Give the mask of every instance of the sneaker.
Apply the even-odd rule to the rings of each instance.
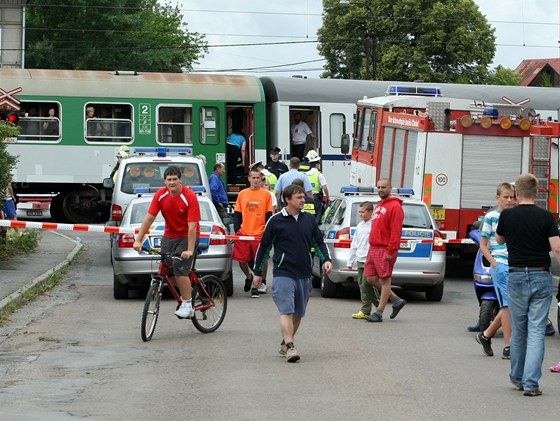
[[[281,343],[279,349],[278,348],[278,353],[283,356],[286,357],[287,351],[287,347],[285,343]]]
[[[510,379],[510,381],[513,385],[515,389],[519,391],[523,391],[523,387],[522,384],[518,383],[513,380]]]
[[[400,299],[402,300],[398,303],[400,304],[394,305],[392,307],[392,312],[390,316],[390,319],[394,319],[398,314],[403,307],[405,306],[406,302],[404,299]]]
[[[492,356],[494,355],[493,351],[491,347],[491,339],[484,336],[482,332],[481,332],[476,335],[476,341],[480,344],[482,345],[484,354],[488,356]]]
[[[180,318],[184,319],[188,318],[192,318],[194,315],[194,310],[190,301],[183,301],[179,308],[175,311],[175,315]]]
[[[507,360],[511,359],[510,358],[510,347],[508,346],[503,348],[502,359]]]
[[[555,365],[550,367],[549,370],[552,372],[560,373],[560,362]]]
[[[252,289],[251,287],[251,297],[254,298],[259,298],[260,296],[258,289],[253,287]]]
[[[542,390],[536,389],[532,390],[525,390],[523,393],[524,396],[538,396],[542,395]]]
[[[249,292],[252,286],[252,278],[246,278],[245,281],[244,290],[245,292]]]
[[[259,294],[266,294],[267,292],[267,286],[265,282],[264,281],[260,284],[262,285],[257,289]]]
[[[300,356],[297,350],[293,345],[292,347],[288,348],[287,347],[286,356],[288,362],[295,362],[299,360],[300,358]]]
[[[361,310],[357,313],[352,314],[352,318],[357,319],[366,319],[366,318],[368,315],[363,312]]]
[[[366,316],[364,319],[370,322],[381,322],[383,321],[383,317],[379,313],[375,312],[370,315]]]

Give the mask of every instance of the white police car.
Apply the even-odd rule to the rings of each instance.
[[[112,246],[111,258],[113,265],[113,283],[115,299],[127,299],[129,289],[146,288],[150,283],[150,274],[157,270],[159,257],[147,254],[139,254],[132,248],[135,237],[131,234],[116,234]],[[220,239],[200,238],[200,244],[210,244],[196,259],[196,270],[202,274],[213,274],[222,279],[225,285],[228,295],[233,295],[232,252],[232,244],[230,240]],[[202,234],[209,234],[226,235],[226,230],[212,202],[208,197],[199,195],[198,198],[201,215],[200,230]],[[121,228],[139,229],[148,210],[152,199],[151,194],[150,196],[134,198],[129,204],[122,220]],[[160,212],[154,221],[154,225],[144,240],[144,245],[153,248],[159,248],[165,224],[163,217]]]
[[[437,230],[437,226],[426,203],[411,197],[413,193],[411,189],[394,189],[393,193],[399,196],[403,201],[404,219],[402,233],[402,240],[423,240],[427,242],[401,242],[392,278],[392,285],[411,290],[424,291],[428,301],[440,301],[443,295],[446,260],[445,244],[441,241],[443,237]],[[360,221],[358,210],[360,204],[365,201],[369,201],[375,206],[380,199],[374,188],[354,187],[343,187],[341,191],[344,195],[334,200],[323,216],[320,227],[326,240],[351,240],[357,226]],[[339,286],[357,287],[357,269],[347,270],[346,266],[350,247],[350,242],[327,242],[331,254],[333,267],[332,271],[329,275],[323,274],[319,259],[315,256],[313,271],[313,282],[315,287],[320,287],[322,297],[335,297]]]
[[[132,199],[140,195],[153,194],[160,188],[164,186],[164,172],[170,166],[177,166],[182,171],[181,184],[192,187],[201,185],[204,189],[202,195],[211,197],[209,184],[204,161],[197,157],[192,157],[192,148],[160,148],[135,148],[131,156],[122,160],[114,184],[112,179],[108,178],[104,180],[104,187],[113,189],[110,220],[108,225],[119,225],[127,206]]]

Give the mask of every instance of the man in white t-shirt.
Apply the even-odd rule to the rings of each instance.
[[[308,124],[301,120],[301,112],[296,112],[294,115],[294,123],[291,127],[292,157],[298,157],[301,161],[303,158],[306,144],[307,136],[311,136],[311,139],[315,139],[314,135]]]

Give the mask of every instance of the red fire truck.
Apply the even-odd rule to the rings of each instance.
[[[467,238],[473,223],[495,204],[496,186],[502,182],[513,182],[520,173],[531,172],[540,180],[537,204],[558,216],[558,149],[559,127],[557,122],[540,121],[538,117],[516,105],[480,103],[472,100],[441,97],[438,88],[390,87],[391,95],[358,101],[352,149],[351,185],[372,187],[378,178],[390,178],[394,187],[412,187],[416,197],[421,198],[430,207],[442,233],[450,240]],[[449,242],[447,250],[451,253],[473,252],[472,245]]]

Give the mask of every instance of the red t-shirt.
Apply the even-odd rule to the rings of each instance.
[[[165,219],[165,225],[164,236],[171,238],[178,238],[188,236],[188,222],[197,222],[197,237],[200,233],[200,207],[195,193],[189,187],[183,186],[181,193],[177,196],[172,196],[167,187],[163,187],[156,192],[150,206],[148,213],[153,216],[157,216],[160,211]]]

